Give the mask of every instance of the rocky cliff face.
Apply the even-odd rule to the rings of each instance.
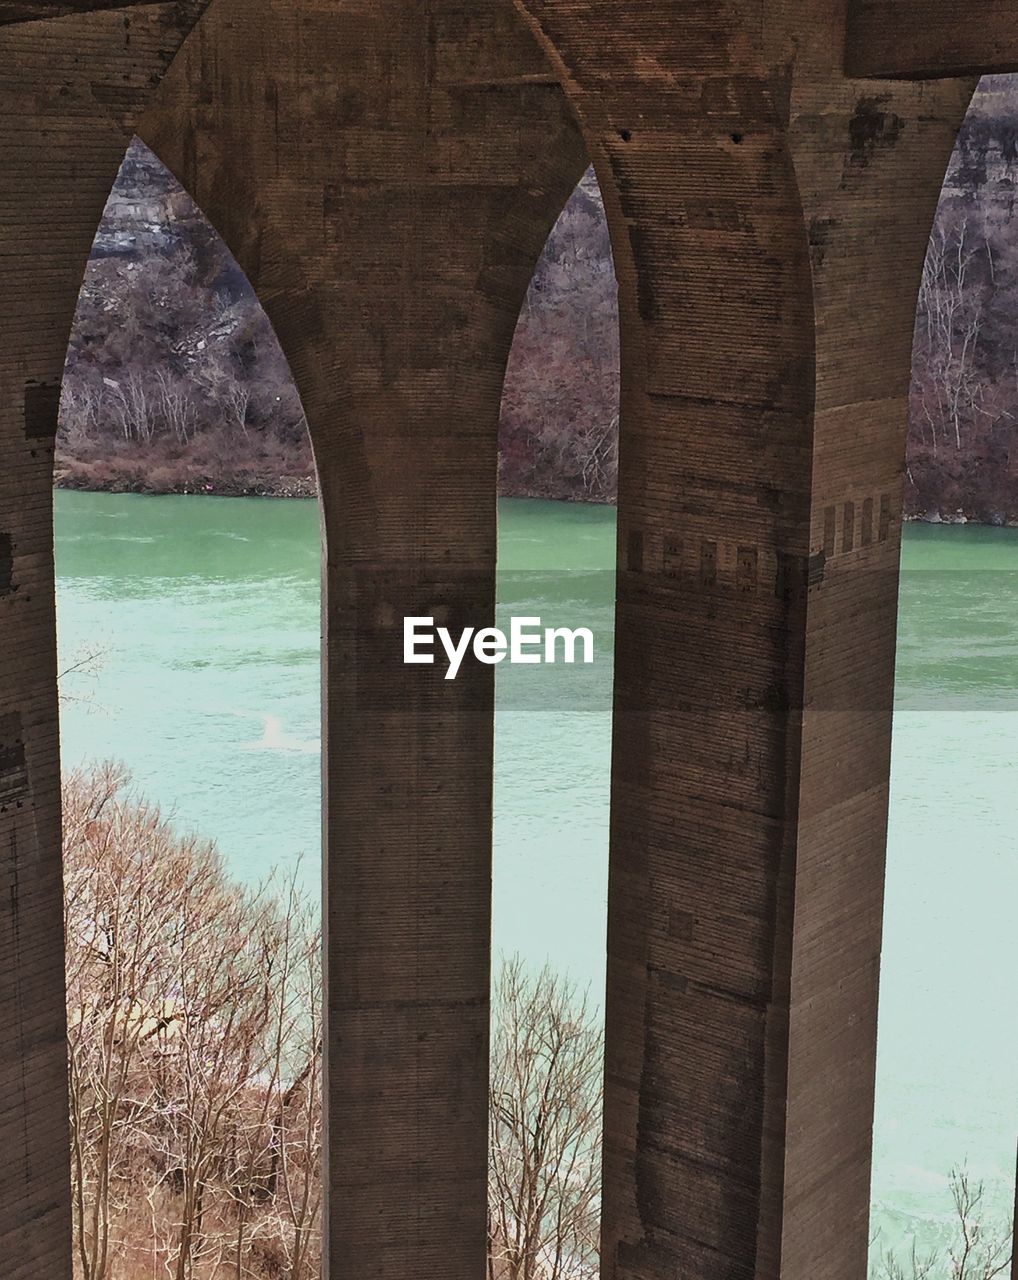
[[[152,154],[136,142],[129,151],[96,239],[68,355],[58,448],[58,482],[94,488],[311,495],[314,471],[300,404],[274,335],[239,269],[207,222]],[[987,77],[973,103],[947,176],[925,274],[916,332],[905,513],[914,518],[1017,523],[1018,507],[1018,77]],[[588,173],[563,212],[536,271],[519,323],[503,398],[499,486],[504,494],[609,502],[615,495],[618,418],[618,343],[616,293],[609,238],[596,180]]]
[[[906,501],[907,515],[936,520],[973,519],[993,523],[1018,523],[1018,225],[1015,202],[1018,191],[1018,78],[986,77],[972,105],[950,166],[931,241],[917,320],[911,403]]]
[[[130,148],[100,224],[75,317],[65,371],[57,446],[57,482],[63,486],[147,492],[269,493],[310,497],[314,492],[314,464],[299,398],[271,327],[244,276],[213,229],[152,153],[136,141]]]

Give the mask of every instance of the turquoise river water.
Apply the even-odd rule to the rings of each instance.
[[[947,1174],[963,1161],[986,1183],[990,1210],[1002,1217],[1012,1193],[1018,1120],[1018,1021],[1012,986],[1018,965],[1018,868],[1014,813],[1018,781],[1018,529],[908,527],[905,542],[882,989],[874,1187],[875,1250],[899,1241],[916,1226],[932,1241],[950,1216]],[[65,766],[111,756],[129,765],[137,789],[172,813],[180,826],[216,838],[235,874],[255,880],[303,855],[302,873],[313,888],[319,869],[319,533],[317,507],[310,502],[120,496],[60,492],[56,508]],[[614,513],[606,508],[507,500],[500,507],[500,611],[540,616],[545,624],[593,627],[600,657],[593,667],[499,667],[496,736],[494,946],[567,972],[596,997],[602,987],[606,877]]]

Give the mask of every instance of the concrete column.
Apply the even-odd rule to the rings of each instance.
[[[779,44],[796,51],[787,129],[809,242],[816,324],[816,366],[810,530],[810,571],[799,798],[783,1244],[784,1276],[827,1275],[862,1280],[866,1273],[877,1008],[881,946],[903,487],[913,333],[923,261],[948,162],[975,83],[952,79],[923,85],[845,78],[846,0],[816,0],[808,17],[789,21]]]
[[[0,5],[0,605],[0,1151],[0,1265],[6,1280],[57,1280],[71,1275],[69,1152],[67,1104],[52,506],[53,443],[67,339],[88,254],[105,201],[123,155],[131,119],[166,65],[199,5],[152,5],[139,9],[20,22],[63,5]]]
[[[579,134],[536,45],[507,3],[390,1],[368,5],[278,4],[217,0],[176,63],[142,136],[179,176],[223,235],[259,293],[291,363],[309,420],[322,489],[325,594],[324,877],[327,943],[327,1255],[331,1277],[480,1279],[485,1258],[493,687],[490,669],[466,671],[448,683],[442,667],[404,666],[402,630],[406,615],[432,615],[451,628],[491,624],[494,612],[497,428],[502,377],[520,305],[545,239],[586,162]]]
[[[691,4],[652,0],[622,12],[607,0],[578,7],[563,0],[519,0],[576,106],[606,195],[620,280],[623,376],[617,661],[609,920],[603,1267],[610,1280],[865,1277],[901,487],[911,335],[920,266],[943,172],[965,101],[964,88],[873,87],[844,80],[844,4]]]

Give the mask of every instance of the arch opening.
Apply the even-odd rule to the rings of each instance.
[[[256,542],[262,508],[239,528],[220,528],[220,521],[199,519],[201,510],[222,511],[236,521],[250,500],[217,496],[231,488],[209,476],[206,468],[226,453],[213,441],[202,449],[201,403],[179,411],[177,418],[160,418],[158,405],[139,423],[127,416],[133,405],[141,412],[149,407],[145,395],[127,396],[128,380],[120,364],[120,340],[132,339],[131,351],[137,352],[138,334],[150,309],[159,309],[158,334],[141,335],[152,340],[139,358],[143,362],[166,345],[193,358],[194,343],[203,341],[202,326],[194,324],[195,312],[202,312],[201,285],[183,271],[169,272],[163,262],[157,266],[184,295],[184,306],[176,307],[172,289],[149,288],[127,324],[119,309],[127,304],[106,285],[119,267],[136,264],[137,242],[124,225],[140,223],[144,236],[166,241],[168,232],[157,227],[151,200],[131,198],[120,183],[99,236],[99,249],[83,294],[87,310],[85,325],[81,316],[75,330],[59,444],[61,479],[66,488],[58,499],[58,530],[63,529],[57,550],[62,592],[61,617],[64,641],[65,693],[69,700],[64,717],[69,726],[68,749],[75,760],[75,744],[87,740],[97,707],[88,705],[89,698],[104,705],[107,696],[102,687],[111,665],[99,672],[99,694],[94,694],[95,677],[88,664],[78,665],[82,646],[75,644],[74,627],[81,631],[99,616],[108,617],[124,577],[137,569],[142,558],[156,555],[157,562],[135,592],[126,592],[130,609],[139,611],[131,620],[130,633],[139,650],[135,675],[144,667],[150,672],[160,664],[144,633],[149,630],[140,615],[155,593],[161,593],[169,610],[179,594],[189,596],[186,607],[203,606],[214,612],[230,589],[230,557],[250,553],[249,543]],[[163,784],[171,771],[169,754],[160,755],[160,747],[198,740],[198,732],[190,716],[168,729],[163,715],[186,714],[189,700],[181,691],[188,682],[202,681],[202,719],[211,719],[221,710],[225,689],[252,656],[236,654],[230,627],[205,626],[183,661],[170,665],[180,681],[163,707],[151,687],[147,690],[143,748],[153,748],[149,763],[133,769],[138,790],[173,808],[183,830],[196,826],[202,834],[219,834],[229,864],[234,855],[233,842],[220,834],[232,815],[222,801],[231,784],[219,766],[209,771],[207,763],[196,763],[191,788],[168,796]],[[281,528],[274,528],[270,559],[259,573],[243,576],[245,625],[249,624],[246,610],[255,610],[261,592],[276,594],[274,619],[281,610],[290,616],[285,627],[270,621],[267,630],[294,648],[300,637],[309,651],[310,624],[306,623],[317,606],[317,542],[305,536],[313,521],[310,504],[271,503],[263,508],[279,513]],[[603,615],[598,637],[610,653],[613,520],[602,509],[584,532],[581,507],[571,502],[565,510],[581,516],[579,534],[581,542],[593,541],[566,574],[573,581],[565,603],[585,605],[592,597]],[[249,753],[244,762],[280,755],[290,768],[291,781],[296,765],[317,755],[310,718],[304,734],[295,734],[288,720],[268,713],[239,747]],[[204,222],[198,227],[202,242],[198,247],[208,276],[226,292],[229,305],[214,313],[203,331],[221,332],[227,341],[235,332],[231,314],[241,305],[232,295],[243,286],[238,267],[214,239],[210,228]],[[562,464],[562,449],[551,442],[554,464],[568,485],[568,497],[589,496],[593,477],[601,487],[598,496],[610,494],[612,433],[617,427],[617,413],[590,443],[596,454],[596,477],[590,469],[584,475],[582,447],[570,456],[580,462],[571,466]],[[267,1247],[259,1216],[283,1190],[274,1171],[269,1178],[273,1193],[251,1215],[245,1230],[230,1247],[244,1248],[244,1265],[257,1269]],[[173,1253],[172,1233],[163,1232],[158,1242],[153,1234],[147,1246],[139,1240],[129,1243],[124,1234],[122,1218],[115,1218],[116,1227],[110,1236],[114,1247],[129,1251],[136,1262],[144,1256],[147,1265]],[[72,832],[90,825],[88,816],[96,795],[106,796],[107,774],[85,776],[69,796],[68,813],[85,820],[72,826]],[[208,1186],[202,1228],[190,1245],[197,1267],[204,1266],[223,1231],[216,1221],[215,1188]],[[178,518],[186,503],[196,504],[188,507],[187,534],[202,555],[213,561],[214,591],[208,591],[186,548],[173,545]],[[143,828],[148,811],[114,787],[108,805],[116,819],[113,832]],[[156,1015],[144,1018],[144,1037],[152,1031],[163,1068],[173,1055],[172,1009],[161,1006]],[[523,596],[530,601],[534,579],[546,579],[549,567],[542,554],[533,565],[524,553],[521,563],[505,572],[518,583],[508,592],[508,605],[520,598],[519,583],[527,582]],[[192,221],[200,217],[163,170],[156,183],[160,200],[183,220]],[[244,457],[228,456],[233,469],[232,491],[261,493],[266,489],[266,473],[252,477],[243,471]],[[80,1014],[81,976],[80,949],[71,948],[72,993],[79,1007],[71,1010],[72,1036],[81,1036],[84,1024]],[[277,783],[266,775],[253,785],[248,775],[245,786],[233,786],[237,802],[248,821],[252,788],[266,797]],[[113,431],[101,430],[102,394],[93,394],[88,384],[89,375],[119,384],[113,388],[103,381],[113,407]],[[135,143],[124,173],[150,179],[157,162]],[[96,353],[103,341],[98,313],[106,304],[119,319],[111,349]],[[606,682],[602,667],[598,674],[600,693],[594,692],[595,707],[583,708],[581,714],[609,715],[610,674]],[[138,483],[150,468],[158,468],[162,486],[171,492],[163,496],[120,492],[134,485],[154,490],[158,485]],[[123,543],[111,564],[96,563],[93,553],[99,537]],[[306,1243],[318,1230],[314,1220],[301,1226],[307,1273],[313,1275],[318,1253]],[[148,502],[167,518],[147,530],[137,528],[137,510]],[[226,442],[245,445],[259,423],[237,419]],[[173,831],[157,827],[149,839],[169,856],[181,852],[173,843]],[[166,1206],[173,1204],[179,1171],[159,1169]],[[78,844],[68,860],[80,884],[80,860],[91,848]],[[154,628],[157,641],[180,638],[180,625]],[[171,370],[180,379],[169,388],[181,395],[193,366]],[[598,281],[590,290],[605,295],[603,254],[594,265]],[[313,1124],[320,1123],[320,1091],[310,1102]],[[261,833],[258,844],[270,850],[280,833]],[[610,334],[615,320],[609,306],[607,317],[600,316],[601,331]],[[103,513],[87,510],[95,496],[108,504]],[[295,505],[310,519],[285,517],[284,510]],[[587,973],[576,973],[577,985],[599,985]],[[543,267],[544,277],[563,264],[553,256]],[[525,548],[529,540],[525,529],[516,529],[515,543]],[[609,369],[606,380],[609,401],[618,377]],[[272,658],[259,662],[258,681],[264,681]],[[81,937],[80,912],[72,921],[72,933]],[[208,772],[216,774],[216,789],[208,795]],[[506,966],[503,995],[511,990],[510,968]],[[586,1043],[593,1053],[598,1035],[590,1032]],[[232,393],[224,399],[232,409],[241,398]],[[589,319],[581,341],[589,343],[592,336]],[[288,814],[286,837],[293,841],[293,824]],[[588,207],[592,199],[588,186],[580,198]],[[139,744],[127,741],[122,755],[128,755]],[[584,314],[584,305],[573,306],[573,319]],[[526,778],[515,779],[516,792],[527,786]],[[562,1008],[571,1018],[575,1011],[571,1000]],[[593,1133],[601,1121],[598,1107],[596,1127],[591,1120],[586,1129]],[[306,614],[305,625],[294,625],[295,616]],[[532,711],[536,702],[531,691],[525,699]],[[309,984],[316,976],[312,965],[306,971]],[[101,490],[98,495],[85,491],[91,483]],[[557,287],[555,306],[561,302],[562,284]],[[198,377],[199,389],[204,392],[209,382]],[[556,572],[560,564],[552,554],[551,569]],[[319,671],[316,645],[312,669]],[[500,1024],[501,1030],[511,1024],[507,1015]],[[157,378],[155,385],[162,394],[165,385]],[[294,1077],[297,1082],[306,1078],[298,1069]],[[102,534],[104,524],[118,532]],[[290,584],[300,588],[291,599]],[[140,675],[133,691],[145,684]],[[251,853],[251,842],[244,841],[245,852]],[[118,705],[113,712],[134,710]],[[561,603],[552,589],[552,604]],[[314,1195],[321,1195],[321,1185],[316,1183]],[[596,1075],[600,1074],[600,1059],[596,1058]],[[313,574],[314,592],[307,589]],[[258,1196],[267,1194],[260,1182]],[[141,369],[137,380],[145,387]],[[184,422],[179,436],[175,425]],[[317,614],[313,623],[317,641]],[[538,698],[542,710],[550,709]]]
[[[139,1268],[201,1278],[224,1266],[267,1277],[281,1267],[308,1280],[321,1270],[322,988],[320,876],[320,520],[317,503],[266,500],[316,496],[315,469],[302,406],[275,335],[243,273],[196,206],[150,151],[134,139],[108,201],[79,299],[65,372],[56,450],[55,528],[64,798],[65,925],[70,1069],[72,1206],[76,1276],[96,1280]]]
[[[591,663],[496,667],[495,696],[492,1046],[489,1161],[489,1269],[515,1275],[528,1258],[558,1280],[582,1280],[599,1274],[603,1044],[614,619],[619,376],[617,292],[611,250],[600,191],[592,170],[586,171],[552,229],[520,313],[503,389],[500,426],[497,626],[509,635],[513,619],[540,619],[528,625],[591,632]],[[548,1150],[537,1160],[530,1135],[549,1132]],[[539,1216],[527,1209],[534,1202],[547,1206]]]
[[[1010,459],[1015,446],[1014,322],[1018,267],[1015,215],[1017,77],[984,77],[965,119],[944,183],[926,260],[915,333],[907,456],[878,1047],[873,1190],[873,1267],[884,1276],[887,1250],[906,1257],[914,1239],[920,1254],[957,1248],[962,1235],[956,1197],[984,1193],[968,1213],[983,1229],[982,1253],[1010,1253],[1016,1117],[1013,1063],[1018,1031],[1005,977],[1018,961],[1009,913],[1015,896],[1012,819],[1014,718],[1018,710],[1014,638],[1018,604],[1012,573],[1018,550],[1018,487]]]

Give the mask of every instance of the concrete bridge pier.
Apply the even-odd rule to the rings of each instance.
[[[623,395],[620,456],[618,621],[609,916],[603,1273],[607,1280],[736,1280],[860,1280],[865,1277],[902,479],[912,334],[921,267],[943,175],[973,84],[866,83],[845,77],[845,3],[692,5],[650,0],[623,12],[611,1],[518,0],[576,108],[605,194],[620,282]]]
[[[580,135],[537,46],[509,3],[397,0],[369,6],[217,0],[178,57],[140,132],[179,177],[231,247],[271,318],[304,400],[321,484],[324,545],[324,905],[327,940],[327,1263],[329,1276],[404,1280],[413,1275],[479,1280],[485,1269],[493,720],[493,671],[475,664],[447,682],[442,668],[403,665],[403,618],[429,615],[453,629],[494,623],[497,440],[501,384],[520,307],[545,240],[587,163]]]
[[[199,11],[200,4],[149,6],[135,15],[130,40],[125,39],[123,14],[81,12],[52,23],[13,20],[9,5],[0,5],[0,1029],[0,1268],[6,1280],[59,1280],[70,1275],[70,1195],[57,710],[52,507],[53,444],[67,341],[86,261],[104,204],[123,156],[132,121]]]

